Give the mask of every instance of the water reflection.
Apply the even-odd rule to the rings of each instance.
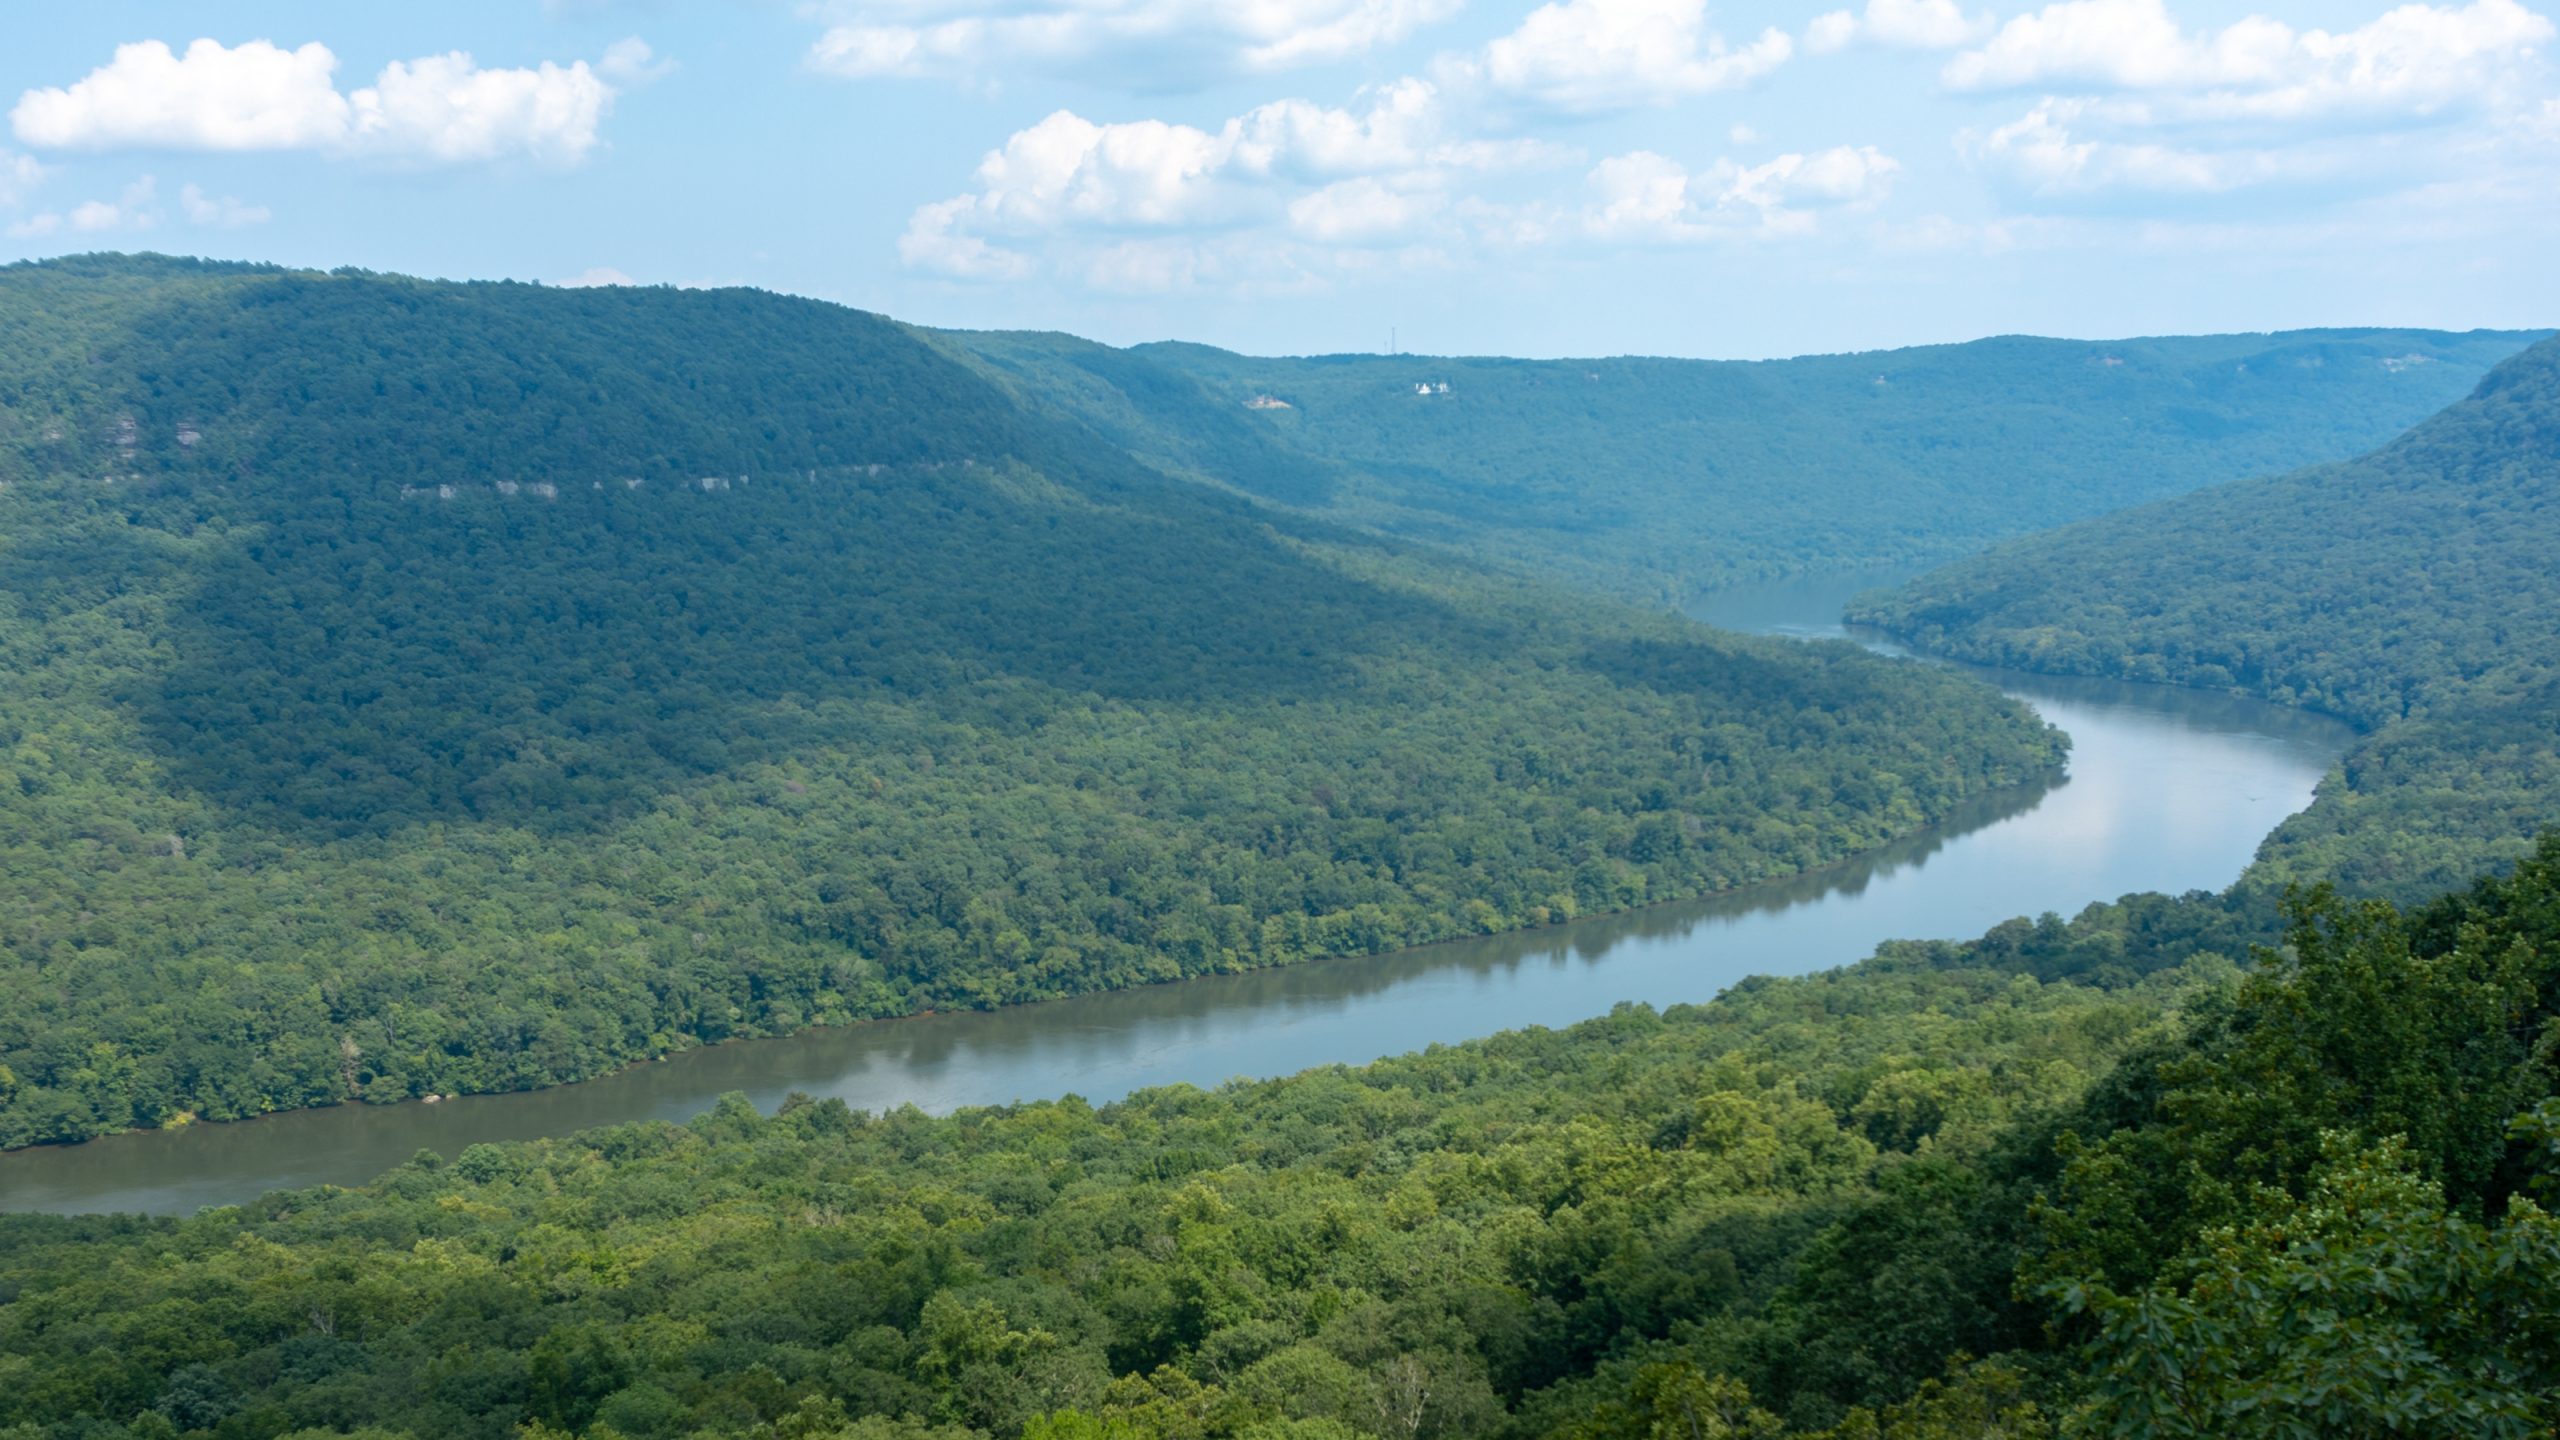
[[[1749,973],[1801,973],[1857,960],[1887,938],[1969,937],[2012,915],[2064,910],[2138,890],[2216,888],[2234,878],[2267,832],[2302,805],[2349,738],[2342,725],[2247,701],[2162,688],[1981,671],[2075,737],[2069,780],[1980,800],[1944,827],[1831,869],[1714,898],[1583,920],[1553,929],[989,1012],[918,1017],[694,1052],[582,1085],[426,1105],[350,1106],[0,1156],[0,1209],[187,1211],[297,1185],[362,1182],[426,1146],[450,1155],[472,1142],[550,1135],[635,1119],[688,1117],[734,1089],[769,1109],[794,1089],[874,1109],[910,1103],[932,1110],[1074,1093],[1100,1102],[1146,1086],[1279,1074],[1327,1063],[1352,1063],[1522,1025],[1571,1023],[1630,999],[1661,1005],[1706,999]],[[1830,620],[1848,594],[1892,578],[1888,573],[1800,581],[1719,597],[1700,612],[1721,624],[1813,638],[1842,633]]]

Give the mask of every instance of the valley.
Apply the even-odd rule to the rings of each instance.
[[[639,1120],[687,1121],[734,1091],[768,1113],[794,1093],[877,1112],[913,1105],[931,1113],[1076,1095],[1100,1104],[1152,1087],[1273,1078],[1316,1066],[1354,1064],[1529,1026],[1567,1025],[1624,1004],[1695,1005],[1754,975],[1788,975],[1853,962],[1889,940],[1966,939],[2012,916],[2064,911],[2136,891],[2218,890],[2240,876],[2267,830],[2303,807],[2352,734],[2346,726],[2275,707],[2161,687],[1976,671],[2073,738],[2068,778],[1986,797],[1929,832],[1796,878],[1479,940],[982,1012],[947,1013],[698,1049],[579,1085],[387,1107],[355,1105],[33,1149],[0,1159],[0,1210],[191,1212],[318,1184],[360,1185],[426,1147],[450,1155],[473,1143],[554,1137]],[[1696,613],[1726,628],[1801,636],[1835,633],[1839,604],[1871,579],[1856,571],[1847,580],[1784,582],[1720,593]]]
[[[2302,1394],[2352,1432],[2541,1434],[2560,1383],[2560,1228],[2544,1210],[2560,1128],[2560,867],[2548,618],[2557,342],[2525,332],[2324,332],[2113,343],[2013,342],[1753,366],[1305,359],[939,331],[754,291],[573,290],[85,256],[1,273],[0,608],[0,1145],[0,1415],[9,1439],[458,1435],[520,1440],[1396,1440],[2287,1434]],[[1499,420],[1412,412],[1511,389]]]

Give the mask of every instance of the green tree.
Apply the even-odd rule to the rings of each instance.
[[[2324,1137],[2324,1162],[2307,1199],[2265,1191],[2263,1214],[2246,1225],[2213,1230],[2161,1283],[2130,1296],[2065,1286],[2064,1303],[2100,1319],[2091,1396],[2073,1420],[2073,1433],[2147,1440],[2293,1440],[2303,1437],[2472,1436],[2523,1439],[2551,1434],[2560,1410],[2560,1223],[2524,1198],[2488,1225],[2453,1213],[2397,1140],[2371,1145],[2336,1131]]]

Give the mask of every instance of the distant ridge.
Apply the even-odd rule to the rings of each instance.
[[[2225,689],[2341,714],[2375,731],[2312,810],[2277,832],[2268,853],[2281,872],[2412,897],[2465,880],[2491,858],[2515,858],[2560,811],[2560,480],[2560,341],[2543,341],[2496,367],[2463,399],[2360,460],[2223,486],[2020,541],[1865,602],[1852,613],[1933,651],[1992,663]]]
[[[1263,359],[1180,342],[1114,349],[1066,336],[968,332],[942,338],[1056,414],[1074,416],[1153,464],[1386,534],[1420,540],[1650,604],[1677,605],[1720,585],[1795,571],[1941,562],[1989,542],[2224,481],[2349,457],[2380,443],[2465,393],[2487,369],[2543,333],[2338,329],[2089,342],[2005,336],[1961,344],[1755,363],[1652,359],[1534,360],[1358,355]],[[1249,414],[1243,402],[1263,394],[1288,402],[1287,410]]]

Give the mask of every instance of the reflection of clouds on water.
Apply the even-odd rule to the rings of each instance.
[[[910,1103],[933,1110],[1071,1093],[1101,1102],[1143,1087],[1357,1062],[1512,1027],[1574,1023],[1629,999],[1660,1005],[1705,1000],[1750,973],[1803,973],[1859,960],[1887,938],[1968,938],[2013,915],[2064,911],[2140,889],[2217,888],[2239,874],[2267,830],[2301,806],[2349,738],[2345,726],[2236,699],[2154,687],[1981,672],[2070,730],[2075,741],[2069,781],[1974,801],[1942,827],[1839,866],[1719,897],[1582,920],[1570,926],[994,1011],[918,1017],[696,1051],[583,1085],[425,1106],[341,1107],[0,1157],[0,1208],[139,1208],[169,1212],[247,1200],[270,1188],[368,1180],[425,1146],[450,1156],[474,1141],[535,1137],[643,1118],[682,1119],[738,1089],[769,1110],[794,1089],[874,1110]],[[1779,619],[1835,615],[1840,604],[1798,588],[1763,606]]]

